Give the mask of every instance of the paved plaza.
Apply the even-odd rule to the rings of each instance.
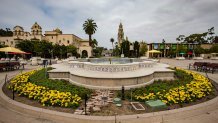
[[[217,123],[218,119],[218,106],[216,102],[216,104],[208,106],[208,109],[202,110],[199,112],[193,111],[194,113],[191,117],[187,116],[188,114],[184,114],[178,117],[173,117],[169,120],[165,121],[163,118],[162,123],[169,123],[213,123]],[[23,114],[19,112],[14,111],[10,109],[9,109],[3,105],[2,100],[0,100],[0,122],[3,123],[57,123],[55,122],[59,123],[64,121],[64,119],[60,119],[59,121],[55,121],[52,119],[43,119],[39,117],[36,117],[31,115]],[[192,63],[193,63],[197,60],[183,60],[165,59],[161,59],[160,61],[161,63],[165,63],[170,65],[173,67],[179,67],[187,69],[189,64]],[[4,82],[4,78],[7,73],[9,76],[13,76],[21,72],[19,71],[21,70],[17,70],[15,71],[6,72],[2,72],[1,71],[0,76],[1,83]],[[218,72],[214,73],[215,74],[208,73],[209,78],[210,78],[218,82]],[[26,69],[23,71],[27,71],[38,68],[37,66],[26,66]],[[201,61],[214,62],[218,62],[218,60],[199,60]],[[200,73],[204,75],[206,74],[204,73]],[[117,116],[117,119],[119,119],[119,116]],[[186,116],[185,118],[183,117],[184,115]],[[155,122],[155,121],[156,120],[152,121]],[[122,123],[122,119],[121,122]]]

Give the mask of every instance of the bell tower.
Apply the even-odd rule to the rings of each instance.
[[[123,26],[121,22],[120,23],[118,31],[118,45],[120,48],[123,41],[124,37]]]
[[[36,23],[38,22],[35,22],[31,28],[32,35],[42,35],[42,30],[41,26]]]

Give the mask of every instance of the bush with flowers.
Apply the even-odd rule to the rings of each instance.
[[[78,107],[80,102],[81,102],[81,97],[76,94],[69,92],[63,92],[56,90],[52,90],[46,87],[37,85],[33,83],[29,82],[29,76],[30,76],[37,72],[37,70],[32,70],[34,71],[27,72],[23,74],[20,74],[15,77],[12,79],[8,88],[15,91],[16,92],[20,95],[28,97],[30,99],[38,100],[43,106],[52,106],[71,107]]]
[[[192,78],[193,79],[189,82],[183,83],[184,84],[178,83],[173,83],[179,85],[176,87],[172,87],[174,88],[160,90],[157,92],[146,92],[142,89],[137,89],[133,92],[134,98],[135,100],[144,101],[155,99],[159,99],[169,105],[175,104],[179,104],[192,102],[202,98],[212,93],[213,92],[213,88],[211,83],[210,80],[202,75],[195,72],[190,71],[178,68],[177,67],[176,71],[181,71],[185,73],[187,77],[188,76],[191,76]],[[139,92],[141,93],[138,93]]]

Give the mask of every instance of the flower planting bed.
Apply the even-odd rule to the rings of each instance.
[[[81,102],[82,102],[82,98],[84,95],[84,93],[89,93],[92,91],[91,90],[75,86],[67,83],[68,82],[57,80],[50,80],[45,77],[46,73],[45,75],[44,69],[37,71],[36,70],[32,71],[22,74],[18,75],[12,79],[7,87],[9,88],[7,89],[13,90],[13,88],[16,93],[16,96],[19,96],[21,100],[26,100],[22,97],[26,97],[28,98],[32,101],[35,100],[35,102],[39,103],[43,106],[63,107],[67,108],[69,107],[74,108],[78,107]],[[30,103],[32,104],[36,104],[32,102]],[[30,101],[26,101],[29,102],[30,102]]]
[[[135,91],[134,95],[135,100],[144,101],[156,99],[160,99],[163,102],[169,105],[178,104],[182,104],[180,105],[187,103],[194,102],[197,100],[207,96],[208,95],[213,94],[214,90],[213,91],[213,87],[209,79],[197,73],[193,72],[187,70],[177,69],[177,77],[181,78],[179,79],[181,80],[173,83],[168,83],[164,86],[169,86],[167,87],[161,87],[161,86],[157,89],[153,89],[153,92],[148,92],[145,87],[141,90],[140,89],[138,90],[136,88],[136,91],[142,91],[140,93],[136,92]],[[163,90],[160,90],[160,88],[163,88]]]
[[[101,107],[101,110],[97,112],[91,112],[90,115],[104,115],[102,116],[114,115],[116,112],[118,115],[135,114],[157,111],[168,110],[189,106],[204,102],[213,98],[217,96],[217,92],[214,88],[211,83],[208,79],[201,75],[187,70],[177,69],[175,75],[176,79],[172,81],[157,81],[150,85],[145,87],[132,90],[125,91],[125,95],[126,99],[121,101],[123,106],[119,107],[112,103],[105,107]],[[75,107],[83,108],[84,98],[84,93],[89,95],[94,91],[91,90],[72,85],[66,81],[58,80],[50,80],[46,78],[43,69],[38,71],[33,71],[25,73],[26,74],[19,75],[11,80],[11,84],[6,85],[5,85],[3,89],[4,93],[10,97],[12,97],[12,85],[14,85],[15,95],[15,100],[26,104],[47,109],[60,111],[64,112],[73,113]],[[153,110],[152,108],[145,104],[145,102],[150,100],[160,100],[166,103],[168,107]],[[134,110],[131,104],[132,101],[138,101],[146,110],[140,111]],[[120,91],[114,91],[113,90],[114,94],[113,98],[121,98],[121,94]],[[215,86],[218,85],[214,82]],[[8,85],[10,86],[8,90]],[[129,100],[134,99],[131,101]]]

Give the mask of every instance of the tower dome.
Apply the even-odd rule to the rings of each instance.
[[[62,31],[58,28],[57,28],[52,31],[54,31],[58,33],[58,34],[62,34]]]
[[[35,22],[31,28],[32,35],[42,35],[42,29],[40,25],[36,22]]]

